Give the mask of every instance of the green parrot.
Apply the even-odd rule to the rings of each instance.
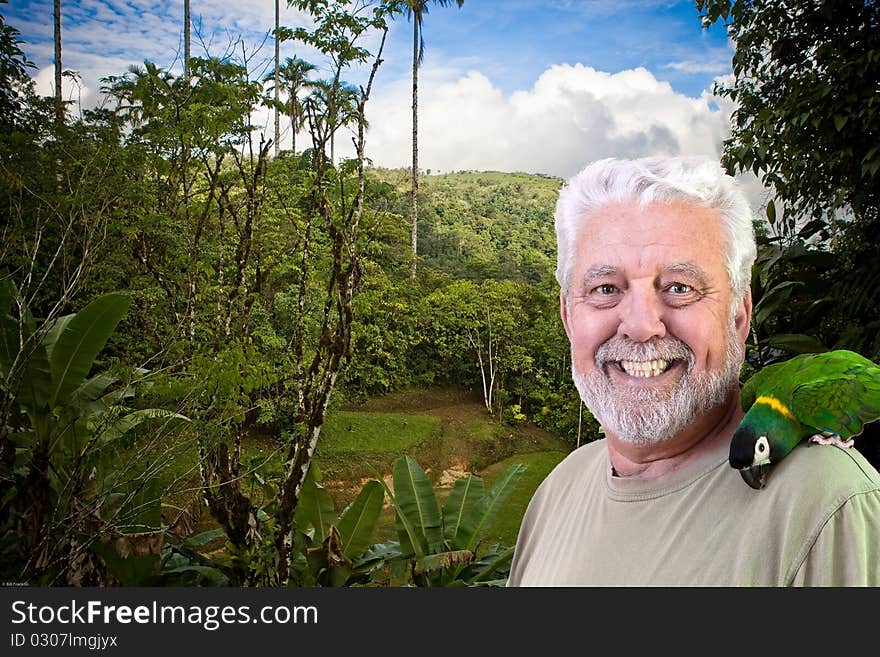
[[[741,392],[741,405],[746,414],[733,436],[730,448],[729,463],[753,489],[763,488],[771,465],[780,461],[799,443],[808,438],[814,442],[849,447],[853,445],[852,437],[861,433],[865,424],[880,419],[880,366],[852,351],[836,350],[818,354],[804,354],[762,369],[745,383]]]

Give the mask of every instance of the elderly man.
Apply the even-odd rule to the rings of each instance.
[[[743,194],[717,163],[701,158],[652,158],[632,161],[602,160],[587,167],[560,192],[556,214],[562,320],[571,344],[573,377],[582,399],[604,429],[605,438],[576,449],[544,481],[534,495],[522,523],[508,584],[512,586],[638,585],[778,586],[785,585],[880,585],[880,476],[856,450],[822,446],[798,449],[778,465],[767,488],[753,491],[727,463],[730,439],[741,418],[738,377],[751,318],[750,271],[756,252],[750,208]]]

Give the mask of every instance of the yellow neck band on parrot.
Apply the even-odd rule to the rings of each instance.
[[[776,398],[769,396],[759,396],[754,402],[757,403],[769,405],[772,409],[780,413],[787,418],[791,420],[795,419],[788,407],[786,406]]]

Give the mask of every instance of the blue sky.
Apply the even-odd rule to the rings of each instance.
[[[518,170],[568,176],[594,157],[686,153],[719,154],[730,108],[711,96],[712,80],[729,74],[732,49],[722,28],[702,29],[693,0],[466,0],[462,8],[432,6],[425,20],[426,55],[421,71],[420,118],[421,164],[434,170],[483,169]],[[101,76],[124,73],[128,66],[149,59],[161,66],[180,70],[182,0],[62,0],[63,65],[80,73],[81,87],[64,93],[87,104],[97,103]],[[410,131],[411,24],[402,17],[392,25],[368,114],[372,125],[367,148],[377,165],[406,166]],[[190,0],[195,29],[192,53],[222,54],[237,38],[236,53],[244,46],[256,75],[270,65],[274,46],[265,36],[275,20],[273,0]],[[22,34],[27,55],[41,68],[35,75],[41,93],[52,93],[52,0],[14,0],[0,10]],[[283,43],[282,57],[296,54],[320,65],[317,55],[294,43]],[[305,19],[284,5],[281,24],[297,26]]]
[[[584,64],[609,73],[642,66],[683,93],[693,96],[710,87],[715,76],[729,73],[732,53],[723,28],[702,29],[693,0],[543,0],[466,0],[462,7],[432,8],[425,21],[426,57],[480,70],[506,93],[529,87],[540,74],[554,63]]]
[[[695,95],[710,87],[715,76],[730,72],[731,50],[722,27],[702,28],[693,0],[467,0],[461,8],[432,6],[425,20],[426,62],[482,71],[505,93],[528,87],[549,65],[582,63],[610,73],[642,66],[684,94]],[[163,65],[173,62],[180,36],[181,0],[148,3],[135,0],[62,0],[63,30],[65,34],[64,63],[74,70],[81,69],[81,56],[100,54],[80,50],[110,26],[115,30],[114,39],[105,40],[99,52],[113,62],[125,59],[135,64],[147,57]],[[228,32],[241,35],[255,46],[261,41],[273,21],[273,0],[227,2],[190,0],[194,22],[201,22],[201,31],[219,43]],[[0,9],[30,45],[31,57],[41,68],[52,63],[52,0],[14,0]],[[409,72],[410,26],[402,16],[395,26],[388,47],[393,56],[385,63],[398,74]],[[227,10],[231,7],[260,8],[237,18]],[[283,6],[283,18],[295,18],[297,13]],[[292,53],[297,46],[283,43],[283,55]],[[152,45],[141,40],[154,34]]]

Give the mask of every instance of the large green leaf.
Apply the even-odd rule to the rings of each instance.
[[[477,571],[468,581],[470,585],[492,581],[492,579],[500,568],[512,560],[515,548],[509,547],[496,554],[488,555],[475,564]]]
[[[343,554],[351,560],[360,555],[368,547],[382,509],[384,498],[384,491],[379,481],[371,480],[363,487],[358,496],[342,513],[337,524],[342,543]]]
[[[768,342],[772,347],[799,354],[804,353],[821,353],[829,350],[827,347],[815,337],[804,334],[776,334],[769,337]]]
[[[480,477],[472,476],[459,478],[455,483],[443,507],[443,519],[444,535],[451,548],[458,550],[463,549],[469,544],[481,513],[485,495],[483,481]]]
[[[91,302],[65,324],[55,340],[49,362],[52,376],[52,389],[50,395],[50,403],[53,407],[62,402],[84,381],[95,360],[131,303],[130,297],[116,292],[99,297]]]
[[[407,456],[396,459],[392,466],[392,475],[394,484],[395,504],[398,516],[401,520],[406,519],[407,525],[414,528],[417,544],[411,545],[417,556],[443,551],[442,525],[441,516],[434,491],[430,481],[415,459]]]
[[[776,285],[764,293],[760,300],[756,305],[754,309],[754,313],[755,323],[759,326],[763,324],[769,316],[773,314],[776,310],[788,301],[793,291],[794,287],[803,285],[802,281],[785,281]]]
[[[378,544],[373,544],[354,560],[354,567],[360,571],[379,567],[387,561],[391,561],[398,560],[405,556],[399,541],[389,541],[389,542]]]
[[[304,531],[307,525],[311,524],[315,529],[315,543],[321,543],[328,534],[336,518],[335,506],[329,492],[316,482],[310,468],[303,482],[295,514],[295,520],[298,527]]]
[[[52,352],[59,337],[63,332],[69,323],[76,315],[75,313],[60,317],[52,321],[42,341],[48,357],[51,358]]]
[[[225,531],[221,528],[214,528],[188,537],[182,542],[182,546],[189,548],[199,547],[216,540],[221,539],[226,537]]]
[[[107,374],[102,373],[94,376],[84,381],[71,395],[72,406],[81,407],[89,402],[93,402],[101,396],[107,388],[118,381],[118,379]]]
[[[425,553],[426,548],[422,543],[422,536],[417,527],[407,516],[402,513],[397,504],[394,492],[390,489],[381,477],[381,476],[373,467],[373,470],[389,498],[389,499],[395,510],[395,526],[398,533],[399,543],[398,543],[400,555],[410,556],[414,554],[421,555]]]
[[[510,494],[527,468],[525,464],[512,464],[502,474],[485,499],[482,515],[479,519],[466,549],[475,550],[477,545],[483,534],[491,525],[498,510]]]

